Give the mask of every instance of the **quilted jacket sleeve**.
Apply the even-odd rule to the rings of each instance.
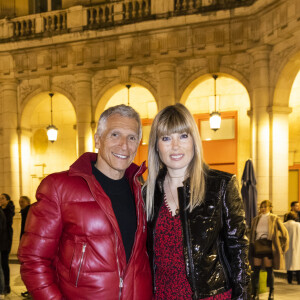
[[[250,269],[248,259],[249,240],[246,236],[246,230],[245,215],[242,200],[239,191],[236,176],[233,176],[229,182],[226,189],[223,206],[223,216],[224,222],[223,227],[225,235],[225,240],[227,252],[227,256],[230,264],[232,285],[232,299],[240,299],[238,300],[248,299],[250,275]]]
[[[21,276],[28,290],[34,299],[42,300],[63,299],[62,295],[56,283],[55,264],[55,258],[58,250],[59,242],[62,230],[62,222],[60,208],[60,202],[55,183],[54,176],[50,175],[41,182],[36,194],[37,202],[33,204],[29,212],[25,228],[25,232],[21,241],[18,252],[18,257],[21,263]]]

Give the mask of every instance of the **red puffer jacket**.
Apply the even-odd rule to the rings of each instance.
[[[134,193],[137,207],[137,230],[130,260],[126,265],[126,257],[121,235],[110,200],[92,174],[91,162],[95,162],[98,154],[92,153],[85,153],[70,167],[69,171],[53,174],[44,179],[38,188],[36,195],[38,201],[32,205],[18,252],[18,257],[21,262],[21,275],[24,282],[33,299],[42,300],[62,299],[75,300],[111,300],[121,299],[132,300],[143,300],[152,299],[152,287],[151,274],[146,247],[146,221],[143,202],[138,177],[145,171],[145,166],[138,167],[134,163],[127,169],[125,174]]]

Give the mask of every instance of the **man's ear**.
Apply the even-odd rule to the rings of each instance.
[[[96,133],[94,136],[95,144],[95,148],[98,149],[100,148],[100,136]]]

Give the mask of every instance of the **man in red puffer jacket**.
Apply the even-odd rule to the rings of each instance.
[[[152,300],[152,290],[151,273],[146,248],[146,219],[140,184],[138,178],[145,170],[145,164],[139,167],[132,163],[141,139],[141,123],[139,115],[130,106],[118,105],[103,112],[99,120],[95,143],[98,153],[85,153],[66,171],[49,175],[41,183],[36,192],[37,202],[32,205],[29,212],[25,229],[18,252],[18,257],[21,263],[21,276],[31,296],[37,300],[63,299],[70,300],[114,300],[118,299],[131,300]]]

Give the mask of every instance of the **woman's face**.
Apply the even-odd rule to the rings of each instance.
[[[1,194],[0,197],[0,205],[3,209],[4,208],[7,206],[8,202],[8,201],[5,196]]]
[[[270,212],[270,206],[266,204],[262,204],[264,205],[260,206],[260,211],[262,214],[266,214],[266,213]]]
[[[173,171],[179,174],[184,175],[186,169],[194,156],[194,144],[193,139],[191,135],[186,133],[173,133],[173,134],[160,137],[157,142],[157,146],[159,154],[161,161],[165,164],[169,171]]]

